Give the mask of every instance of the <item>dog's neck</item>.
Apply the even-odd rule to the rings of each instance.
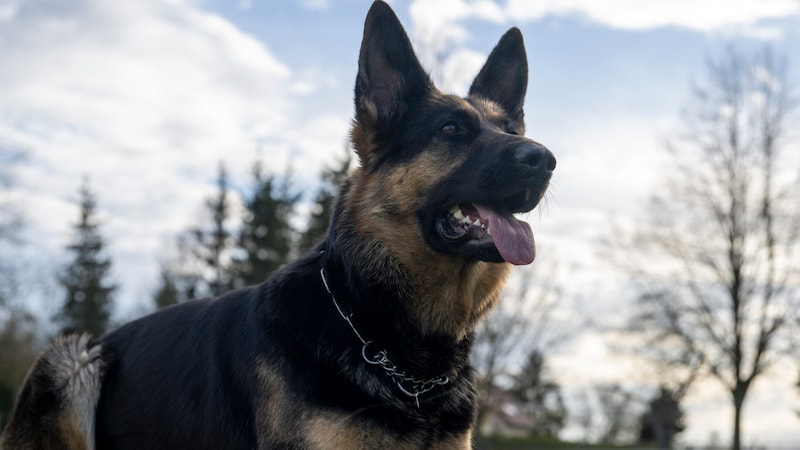
[[[401,393],[414,399],[417,407],[419,407],[419,397],[441,386],[448,384],[457,374],[457,370],[450,370],[448,374],[443,374],[429,378],[418,378],[413,373],[407,372],[401,367],[392,361],[388,351],[375,342],[364,337],[353,322],[353,312],[340,304],[333,293],[323,264],[320,270],[320,277],[327,292],[337,312],[350,328],[354,335],[361,344],[361,354],[364,362],[370,365],[379,366],[387,377],[393,382]]]
[[[443,333],[425,333],[407,307],[409,291],[403,280],[389,274],[383,279],[367,278],[354,261],[353,255],[328,247],[323,254],[321,267],[324,271],[326,288],[336,305],[351,320],[350,324],[340,317],[335,317],[340,327],[348,329],[345,333],[356,339],[347,338],[357,346],[364,345],[360,341],[372,341],[375,352],[385,350],[395,364],[418,379],[430,379],[456,371],[467,364],[472,334],[459,338]],[[355,329],[362,339],[356,338],[351,327]]]

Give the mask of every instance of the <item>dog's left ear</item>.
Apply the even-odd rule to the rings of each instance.
[[[527,59],[522,35],[519,29],[515,27],[506,32],[492,51],[483,67],[475,79],[469,91],[469,96],[480,96],[490,99],[502,106],[510,117],[521,124],[523,120],[523,104],[527,86],[528,74]]]

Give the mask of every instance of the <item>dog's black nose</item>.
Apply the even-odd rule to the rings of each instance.
[[[542,170],[552,172],[556,166],[556,160],[553,154],[545,146],[535,143],[526,143],[518,146],[515,150],[515,155],[518,161],[537,170]]]

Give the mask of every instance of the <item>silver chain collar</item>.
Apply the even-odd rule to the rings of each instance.
[[[345,314],[332,293],[325,275],[324,266],[320,270],[320,275],[326,290],[330,296],[339,314],[348,324],[355,335],[363,345],[361,352],[363,358],[368,364],[381,366],[386,374],[393,380],[401,392],[407,396],[414,398],[417,407],[419,408],[419,396],[432,390],[438,386],[448,384],[450,380],[447,376],[443,375],[425,380],[421,380],[411,375],[409,375],[402,370],[389,359],[387,351],[382,349],[370,356],[368,349],[373,342],[365,340],[354,326],[351,320],[353,313]]]

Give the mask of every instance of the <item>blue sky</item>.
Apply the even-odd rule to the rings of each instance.
[[[216,164],[224,159],[238,190],[246,188],[253,159],[261,157],[269,169],[281,170],[291,163],[300,187],[310,190],[320,169],[342,155],[352,112],[352,89],[367,0],[237,1],[209,0],[140,0],[132,3],[107,0],[0,0],[0,144],[27,150],[28,161],[15,168],[16,183],[3,200],[23,206],[29,226],[26,247],[17,250],[45,274],[51,274],[65,261],[64,246],[70,239],[69,224],[75,220],[77,190],[83,175],[89,175],[98,195],[116,278],[120,285],[120,317],[148,308],[158,269],[176,233],[198,220],[203,199],[212,193]],[[539,0],[397,0],[390,2],[408,30],[424,63],[442,87],[462,94],[499,37],[512,25],[522,28],[531,68],[526,108],[528,134],[554,151],[559,162],[547,208],[530,216],[539,248],[539,262],[551,258],[568,267],[579,298],[614,298],[621,280],[598,253],[596,240],[608,233],[608,222],[635,223],[658,178],[664,139],[676,129],[681,107],[689,97],[692,80],[703,77],[705,61],[733,43],[747,50],[769,45],[790,59],[790,79],[800,85],[800,0]],[[746,411],[745,442],[800,443],[800,427],[790,408],[800,401],[787,385],[797,372],[788,367],[785,375],[771,375],[755,388]],[[554,356],[555,375],[578,388],[598,379],[636,379],[636,363],[612,353],[607,337],[585,334]],[[727,440],[730,413],[724,392],[708,383],[691,396],[689,441],[704,444],[714,432]],[[590,301],[578,306],[593,313],[611,315],[625,305],[611,301]],[[582,373],[588,364],[598,367],[589,374]]]

